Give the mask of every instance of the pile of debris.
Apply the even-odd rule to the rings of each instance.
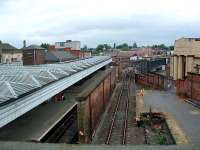
[[[162,113],[158,113],[152,112],[151,111],[147,113],[142,113],[140,117],[141,118],[137,120],[137,126],[142,128],[144,129],[145,139],[146,144],[155,145],[170,145],[175,144],[175,142],[171,134],[169,129],[168,128],[164,115]]]

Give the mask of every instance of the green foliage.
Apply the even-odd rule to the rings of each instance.
[[[163,44],[159,44],[161,45],[152,45],[151,48],[154,49],[165,50],[169,50],[169,47],[168,47]]]
[[[87,51],[88,49],[87,45],[84,45],[82,49],[83,50]]]
[[[174,46],[169,46],[169,50],[174,50]]]
[[[111,49],[111,46],[107,44],[99,44],[96,49],[96,53],[100,53],[108,50],[109,49]]]
[[[164,145],[168,142],[167,141],[166,137],[162,136],[163,135],[160,135],[159,139],[159,143],[160,145]]]
[[[116,48],[119,49],[126,51],[130,50],[130,49],[127,43],[123,43],[123,44],[117,46]]]
[[[48,49],[50,45],[51,44],[46,43],[42,43],[40,46],[43,48]]]
[[[116,44],[115,42],[113,48],[115,49],[116,48]]]
[[[136,42],[134,43],[132,48],[137,48],[137,43]]]
[[[134,42],[132,46],[130,46],[126,43],[124,43],[115,47],[118,49],[120,49],[126,51],[131,50],[133,48],[137,48],[138,47],[136,42]]]

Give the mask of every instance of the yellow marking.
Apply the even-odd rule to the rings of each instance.
[[[189,143],[187,138],[184,132],[174,118],[167,112],[163,112],[161,111],[157,108],[152,108],[152,112],[158,112],[162,113],[165,117],[166,121],[170,131],[171,131],[171,133],[177,145],[182,144],[187,144]],[[142,95],[141,97],[141,93],[144,93],[144,90],[139,90],[138,92],[137,90],[136,103],[136,117],[138,117],[139,118],[141,113],[149,112],[149,110],[144,104],[144,99]]]

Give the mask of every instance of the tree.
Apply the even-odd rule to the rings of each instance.
[[[129,47],[127,43],[123,43],[123,44],[117,46],[116,48],[119,49],[126,51],[129,50]]]
[[[109,49],[111,49],[111,46],[107,44],[99,44],[96,49],[96,52],[99,53],[106,51]]]
[[[45,49],[48,49],[50,45],[51,44],[46,43],[42,43],[40,46]]]
[[[101,44],[97,46],[96,51],[98,53],[103,52],[104,47],[105,46]]]
[[[87,51],[88,50],[87,45],[85,45],[82,47],[84,48],[82,49]]]
[[[174,46],[172,45],[173,46],[169,46],[169,50],[174,50]]]
[[[116,44],[115,42],[113,48],[115,49],[116,48]]]
[[[133,48],[137,48],[137,43],[135,42],[134,41]]]
[[[166,50],[170,49],[168,47],[163,44],[159,44],[161,45],[152,45],[151,48],[154,49]]]

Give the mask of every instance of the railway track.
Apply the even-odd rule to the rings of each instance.
[[[48,131],[39,141],[45,143],[59,143],[61,142],[68,143],[72,142],[69,140],[73,140],[73,135],[68,136],[68,131],[73,131],[75,136],[77,129],[77,121],[76,123],[77,117],[77,107],[75,107],[65,115],[59,122],[55,124],[55,126]],[[69,139],[70,138],[72,139]]]
[[[122,82],[123,83],[119,95],[114,111],[112,115],[112,119],[110,125],[107,137],[105,143],[105,144],[109,145],[110,144],[119,144],[124,145],[126,144],[127,124],[128,118],[129,100],[129,91],[128,80],[126,75],[124,75]]]
[[[76,116],[74,115],[76,114],[71,114],[56,130],[51,134],[46,142],[49,143],[59,143],[61,138],[63,138],[64,135],[69,128],[70,130],[70,125],[71,127],[74,121]]]

